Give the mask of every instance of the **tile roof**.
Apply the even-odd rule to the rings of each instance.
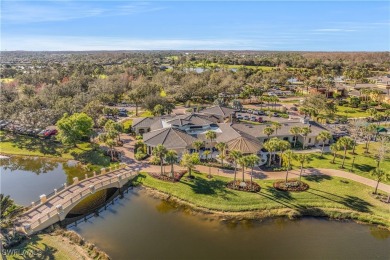
[[[219,106],[213,106],[204,109],[198,112],[205,114],[210,114],[225,117],[230,116],[235,110],[231,108]]]
[[[236,150],[242,152],[243,154],[256,153],[262,148],[262,144],[259,140],[248,135],[242,135],[238,137],[227,142],[228,149],[231,150]]]
[[[181,130],[174,128],[168,127],[170,128],[164,128],[149,132],[144,134],[143,138],[145,144],[152,146],[157,146],[158,144],[162,144],[168,149],[185,148],[193,143],[197,139],[189,135],[185,132]]]
[[[170,120],[166,121],[168,123],[172,125],[179,126],[192,125],[196,125],[200,126],[209,125],[215,122],[209,120],[207,116],[203,115],[195,114],[186,114],[184,115],[177,116]]]

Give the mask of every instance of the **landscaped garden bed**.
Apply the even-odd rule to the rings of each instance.
[[[180,171],[174,172],[174,176],[172,177],[171,178],[170,173],[166,173],[162,175],[163,174],[157,173],[149,173],[149,175],[157,179],[170,182],[179,182],[180,180],[184,175],[184,174],[188,172],[186,170],[182,170]]]
[[[244,181],[235,180],[237,181],[232,181],[227,184],[227,188],[235,190],[250,192],[259,192],[261,188],[260,185],[255,182],[246,181],[242,182]]]
[[[278,190],[285,191],[291,191],[295,192],[306,191],[308,188],[309,190],[309,185],[303,182],[301,182],[297,180],[290,180],[286,182],[284,181],[278,181],[273,183],[273,187]]]

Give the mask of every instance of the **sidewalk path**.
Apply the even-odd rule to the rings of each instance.
[[[122,162],[126,163],[132,169],[138,168],[142,171],[157,173],[160,172],[160,166],[156,165],[152,165],[147,161],[138,161],[134,159],[134,145],[136,141],[134,138],[122,133],[121,138],[124,143],[123,147],[119,147],[115,148],[122,153]],[[332,169],[312,168],[304,169],[303,176],[315,175],[319,176],[322,175],[340,177],[364,184],[371,187],[375,187],[377,182],[373,180],[351,173],[344,171]],[[207,173],[211,172],[211,174],[225,177],[234,178],[234,170],[219,169],[219,168],[197,165],[196,168],[199,172]],[[254,169],[253,178],[264,180],[284,179],[286,175],[286,171],[278,172],[265,172],[258,169]],[[390,194],[390,185],[382,183],[381,182],[377,188]],[[299,176],[299,170],[293,170],[289,172],[289,178]],[[237,169],[237,179],[242,178],[242,169]],[[250,169],[247,169],[244,173],[246,179],[250,177]],[[175,169],[184,169],[184,168],[176,164]]]

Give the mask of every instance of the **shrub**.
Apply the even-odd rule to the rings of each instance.
[[[160,165],[161,161],[160,158],[156,156],[152,156],[150,162],[151,164],[156,165]]]
[[[361,104],[360,103],[359,108],[363,110],[367,110],[368,107],[367,104]]]
[[[376,102],[369,102],[369,106],[376,106],[379,104]]]
[[[146,153],[138,152],[134,155],[136,160],[144,160],[147,156],[147,154]]]

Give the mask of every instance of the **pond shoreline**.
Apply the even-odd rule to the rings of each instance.
[[[164,200],[175,203],[180,207],[185,207],[185,212],[195,215],[202,215],[214,220],[224,221],[237,220],[235,221],[248,220],[256,220],[263,221],[280,217],[295,220],[307,217],[312,217],[325,218],[329,220],[342,221],[353,221],[359,224],[374,225],[380,228],[385,229],[390,231],[390,226],[382,223],[372,223],[358,212],[334,208],[310,208],[299,211],[292,209],[285,208],[264,210],[233,211],[221,211],[198,206],[188,201],[179,198],[173,195],[143,184],[138,187],[146,191],[147,194],[155,198]]]

